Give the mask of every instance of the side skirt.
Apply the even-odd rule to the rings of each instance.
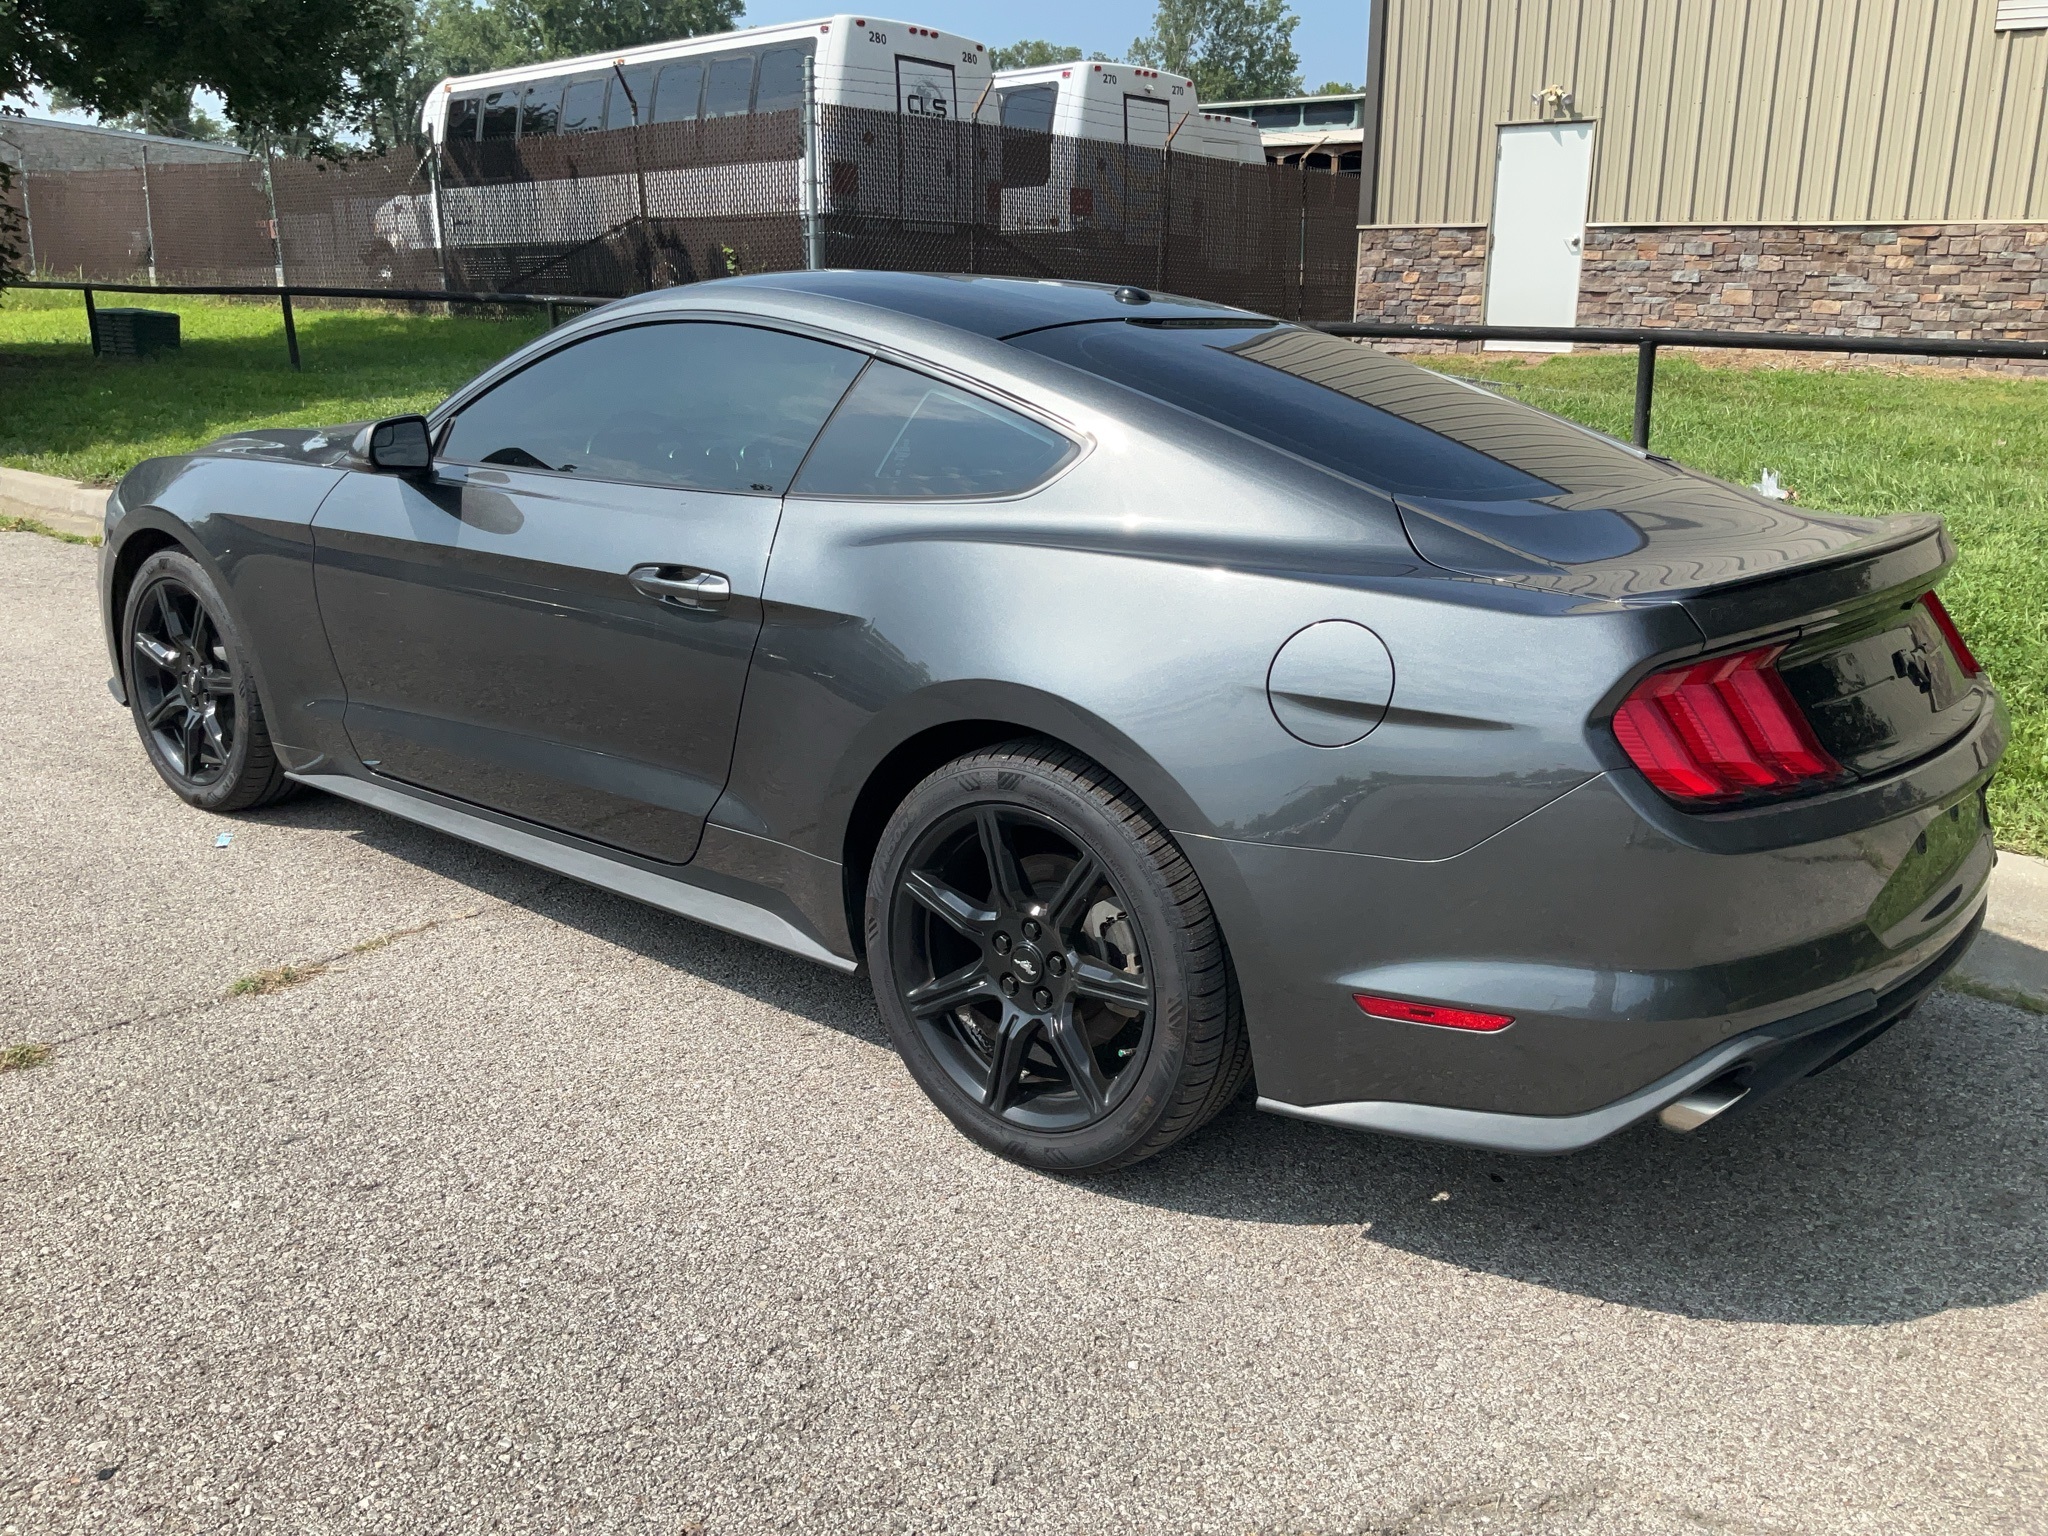
[[[753,903],[676,878],[647,871],[465,811],[357,777],[331,772],[302,772],[287,776],[312,788],[358,802],[520,860],[735,934],[790,952],[845,974],[857,972],[857,963],[831,952],[784,918]]]

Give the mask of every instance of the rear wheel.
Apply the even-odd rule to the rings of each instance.
[[[188,555],[167,549],[145,559],[130,587],[122,627],[130,709],[147,755],[162,778],[184,800],[201,809],[224,812],[247,809],[279,799],[294,787],[285,777],[269,739],[244,644],[206,570]]]
[[[1054,744],[1022,741],[970,754],[935,772],[908,795],[883,832],[866,895],[867,951],[880,1007],[898,1048],[919,1083],[960,1129],[989,1149],[1037,1168],[1073,1172],[1114,1168],[1157,1153],[1202,1124],[1238,1091],[1250,1067],[1248,1046],[1223,940],[1198,879],[1173,842],[1122,784],[1099,767]]]

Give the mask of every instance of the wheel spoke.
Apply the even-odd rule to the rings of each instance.
[[[229,744],[214,706],[210,703],[199,713],[206,738],[218,756],[222,764],[226,764],[229,753]]]
[[[165,582],[156,588],[154,595],[165,638],[175,646],[187,639],[187,631],[182,617],[177,614],[175,604],[171,601],[169,583]]]
[[[1017,909],[1028,905],[1031,899],[1000,819],[992,807],[984,806],[977,811],[977,827],[982,850],[991,874],[991,897],[1002,906]]]
[[[1008,1104],[1022,1070],[1031,1035],[1034,1031],[1035,1021],[1024,1015],[1012,1013],[1006,1016],[991,1064],[991,1069],[984,1091],[984,1107],[999,1115]]]
[[[1144,979],[1110,967],[1099,960],[1083,956],[1075,967],[1072,984],[1075,993],[1133,1009],[1145,1010],[1151,1007],[1150,983]]]
[[[904,877],[902,890],[964,936],[979,940],[985,929],[997,920],[997,912],[980,906],[955,888],[924,872],[912,870]]]
[[[949,1011],[970,1000],[995,995],[995,987],[982,960],[978,958],[959,969],[912,988],[904,994],[904,1004],[914,1015],[927,1015]]]
[[[141,658],[161,671],[175,675],[178,654],[174,649],[149,636],[138,631],[134,637],[135,648]]]
[[[183,712],[187,708],[183,699],[176,691],[167,694],[155,707],[147,712],[144,718],[147,726],[153,730],[162,728],[175,716]]]
[[[231,674],[223,668],[211,668],[200,671],[198,680],[203,692],[213,695],[231,695],[234,691],[234,682]]]
[[[1107,1085],[1081,1025],[1068,1008],[1052,1023],[1048,1033],[1053,1050],[1077,1092],[1091,1113],[1099,1112],[1106,1099]]]
[[[189,711],[180,733],[181,749],[184,757],[183,772],[188,778],[197,778],[202,762],[201,752],[206,738],[202,717],[197,711]]]
[[[1078,919],[1078,911],[1073,911],[1099,880],[1103,871],[1099,862],[1084,849],[1064,878],[1058,891],[1046,905],[1048,923],[1054,933],[1064,936],[1069,926]]]

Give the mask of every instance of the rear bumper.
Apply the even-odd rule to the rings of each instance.
[[[1994,853],[1981,795],[2003,745],[2003,716],[1994,710],[1947,751],[1880,786],[1890,810],[1848,830],[1756,846],[1704,846],[1643,815],[1618,774],[1600,775],[1454,858],[1417,862],[1198,835],[1180,837],[1221,919],[1240,981],[1261,1095],[1291,1113],[1488,1145],[1520,1144],[1505,1122],[1593,1119],[1589,1135],[1553,1127],[1564,1151],[1665,1103],[1783,1037],[1856,1019],[1924,974],[1937,975],[1979,915]],[[1485,1034],[1366,1017],[1352,1001],[1359,992],[1514,1016],[1511,1027]],[[1498,1135],[1479,1130],[1505,1116]]]
[[[1369,1100],[1301,1106],[1261,1097],[1258,1107],[1275,1113],[1331,1125],[1521,1154],[1559,1154],[1583,1150],[1709,1085],[1740,1095],[1727,1113],[1746,1111],[1792,1082],[1821,1073],[1868,1044],[1915,1007],[1961,957],[1982,927],[1985,907],[1980,903],[1960,934],[1930,962],[1882,994],[1863,991],[1748,1032],[1720,1044],[1653,1083],[1597,1109],[1572,1115],[1548,1116],[1477,1111],[1421,1104]]]

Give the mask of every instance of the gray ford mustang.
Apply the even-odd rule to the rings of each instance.
[[[2005,710],[1932,590],[1955,553],[1938,518],[1849,519],[1797,511],[1370,349],[1252,314],[1121,287],[871,273],[795,273],[653,292],[599,309],[510,356],[425,418],[242,434],[134,469],[109,501],[101,574],[114,686],[163,780],[193,806],[230,813],[311,785],[843,970],[867,969],[895,1044],[929,1097],[979,1144],[1043,1169],[1105,1169],[1155,1154],[1256,1082],[1263,1108],[1331,1124],[1531,1153],[1576,1150],[1650,1115],[1684,1131],[1834,1063],[1911,1010],[1975,935],[1993,854],[1982,794],[2009,736]]]

